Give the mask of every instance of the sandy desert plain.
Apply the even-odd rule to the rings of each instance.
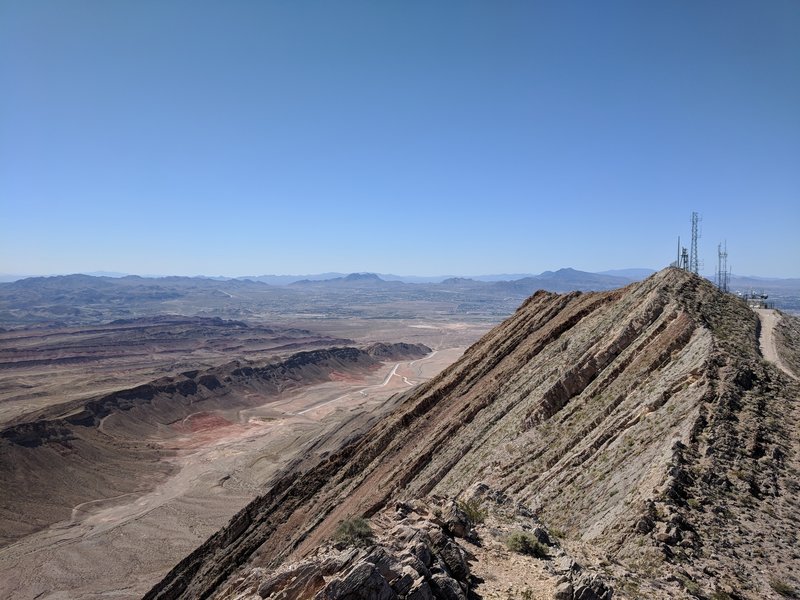
[[[26,599],[139,598],[173,566],[263,490],[277,470],[292,461],[313,463],[355,432],[380,418],[412,385],[429,379],[454,361],[493,324],[490,319],[399,319],[315,318],[275,323],[249,323],[172,315],[123,320],[103,325],[34,327],[0,332],[0,409],[4,462],[0,477],[0,597]],[[182,373],[219,367],[234,360],[253,365],[279,362],[298,352],[334,347],[364,347],[376,341],[426,345],[431,350],[414,359],[387,359],[365,368],[331,372],[320,379],[295,380],[276,393],[243,390],[249,397],[227,409],[224,400],[175,421],[138,429],[114,412],[99,421],[98,434],[134,451],[133,466],[97,451],[98,466],[78,465],[86,489],[74,491],[62,481],[70,478],[74,462],[87,462],[76,442],[64,441],[58,458],[34,456],[48,443],[27,440],[28,446],[9,443],[9,431],[32,422],[47,422],[66,417],[91,399]],[[141,442],[154,452],[139,455]],[[98,468],[96,490],[90,473]]]

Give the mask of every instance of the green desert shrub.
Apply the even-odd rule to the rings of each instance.
[[[796,597],[795,591],[793,587],[783,581],[776,579],[771,579],[769,583],[771,588],[776,592],[781,595],[785,597],[794,598]]]
[[[458,501],[457,504],[459,508],[463,511],[472,524],[480,524],[484,522],[486,517],[486,512],[482,508],[480,502],[475,499],[465,501]]]
[[[687,577],[680,578],[681,579],[685,589],[690,595],[694,596],[698,596],[702,595],[702,589],[700,585],[691,579]]]
[[[506,545],[511,551],[532,556],[536,558],[543,559],[548,557],[547,548],[535,538],[532,534],[522,531],[518,531],[510,534],[506,541]]]
[[[336,542],[355,547],[366,547],[374,544],[374,535],[366,519],[359,517],[353,517],[340,522],[334,534],[333,538]]]

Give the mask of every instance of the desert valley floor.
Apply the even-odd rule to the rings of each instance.
[[[4,425],[15,423],[62,401],[79,401],[116,389],[131,387],[174,372],[213,366],[240,356],[255,362],[285,357],[301,350],[368,343],[379,340],[427,343],[430,351],[412,360],[385,360],[367,371],[333,372],[326,382],[299,383],[280,393],[249,400],[247,407],[227,410],[223,407],[190,413],[172,426],[169,434],[149,435],[149,441],[163,449],[165,470],[126,493],[84,501],[71,507],[69,516],[23,536],[4,518],[6,543],[0,550],[0,598],[139,598],[181,558],[227,522],[230,517],[263,490],[263,486],[278,469],[308,453],[320,454],[336,448],[347,436],[391,408],[393,396],[429,379],[456,360],[488,326],[474,323],[382,322],[325,322],[324,332],[310,330],[309,323],[275,326],[235,327],[209,319],[155,318],[107,326],[42,329],[0,333],[2,393],[0,412]],[[3,487],[16,485],[6,477]],[[113,437],[113,423],[107,422]]]

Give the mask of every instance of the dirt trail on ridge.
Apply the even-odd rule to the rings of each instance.
[[[798,378],[796,374],[782,361],[777,351],[774,334],[776,326],[781,318],[775,309],[755,309],[761,322],[760,347],[763,357],[767,360],[773,363],[785,373],[794,379]]]

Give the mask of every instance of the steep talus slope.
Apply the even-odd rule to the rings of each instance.
[[[368,373],[387,360],[421,358],[431,350],[425,346],[414,344],[374,344],[365,348],[346,347],[300,352],[280,361],[260,365],[238,361],[217,367],[159,379],[148,384],[107,394],[91,400],[81,400],[46,408],[15,419],[0,429],[0,544],[6,543],[55,522],[69,518],[73,507],[81,503],[148,490],[175,469],[164,458],[171,455],[170,439],[188,434],[192,426],[185,423],[194,415],[205,416],[212,413],[226,417],[212,417],[222,425],[236,422],[238,411],[279,399],[281,393],[302,386],[329,381],[332,375]]]
[[[645,281],[613,292],[559,295],[537,292],[510,318],[469,349],[462,359],[435,379],[409,393],[395,413],[334,454],[297,466],[272,482],[271,490],[242,511],[230,524],[183,561],[149,594],[150,598],[207,597],[242,565],[276,565],[290,555],[297,560],[331,537],[337,523],[352,515],[373,515],[394,501],[409,501],[431,493],[455,498],[478,480],[536,510],[542,521],[561,534],[563,544],[586,564],[602,567],[624,596],[672,597],[714,593],[721,597],[763,597],[782,585],[798,585],[791,566],[797,563],[798,385],[761,358],[758,352],[758,319],[738,298],[720,293],[700,277],[668,268]]]

